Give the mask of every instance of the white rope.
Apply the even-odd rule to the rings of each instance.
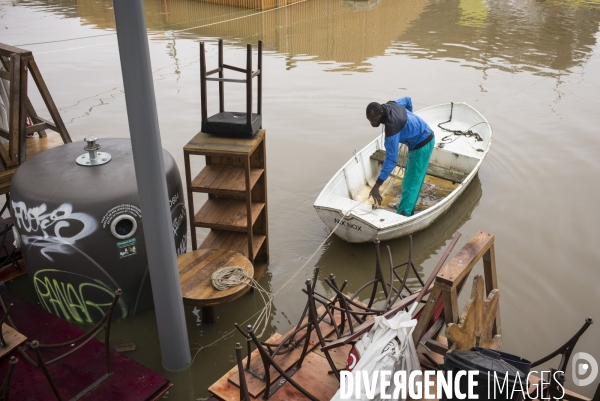
[[[255,289],[261,297],[263,302],[265,305],[261,310],[255,324],[257,331],[262,327],[262,329],[258,335],[259,337],[263,335],[268,323],[267,317],[270,315],[274,295],[263,288],[253,277],[249,276],[247,270],[239,266],[222,267],[214,272],[211,277],[212,285],[218,290],[223,291],[239,285],[247,285]]]

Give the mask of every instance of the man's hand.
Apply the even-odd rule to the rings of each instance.
[[[370,196],[373,197],[375,204],[376,204],[379,206],[380,206],[382,201],[382,197],[379,190],[380,185],[376,183],[370,192]]]

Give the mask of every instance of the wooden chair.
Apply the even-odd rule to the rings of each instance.
[[[8,141],[8,150],[0,144],[0,194],[4,194],[10,191],[10,182],[16,168],[27,159],[27,135],[37,132],[44,144],[36,146],[32,146],[31,153],[35,153],[58,144],[47,137],[46,130],[58,132],[63,144],[72,142],[68,132],[37,65],[31,51],[0,43],[0,78],[10,82],[10,88],[8,109],[9,113],[8,130],[0,129],[0,136]],[[51,121],[40,117],[35,110],[28,96],[28,73],[30,73],[51,116]],[[27,121],[28,117],[32,123],[28,126]]]
[[[200,42],[200,75],[201,97],[201,132],[227,136],[250,137],[256,134],[262,125],[262,41],[258,40],[258,63],[257,70],[252,71],[252,45],[247,43],[246,69],[225,64],[223,58],[223,42],[221,38],[218,43],[218,67],[207,72],[206,67],[205,46],[204,42]],[[243,83],[246,87],[246,112],[226,112],[224,104],[224,82]],[[207,81],[216,81],[219,85],[219,113],[208,118],[207,105]],[[252,113],[252,81],[253,77],[257,77],[257,113]],[[224,72],[227,69],[245,74],[245,79],[233,79],[224,77]],[[208,76],[218,73],[218,77],[214,78]]]

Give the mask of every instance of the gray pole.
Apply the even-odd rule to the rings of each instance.
[[[167,370],[176,371],[185,368],[191,361],[174,241],[173,242],[171,217],[168,202],[168,197],[152,75],[144,12],[142,0],[113,0],[114,10],[130,133],[136,177],[143,219],[144,233],[162,356],[164,366]]]

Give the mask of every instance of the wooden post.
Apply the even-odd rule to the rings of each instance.
[[[247,228],[248,252],[249,257],[247,258],[253,262],[255,256],[253,249],[253,227],[252,204],[253,203],[252,196],[252,189],[250,179],[251,168],[250,153],[244,157],[245,177],[246,198]]]
[[[57,107],[53,100],[47,87],[43,79],[35,61],[32,57],[27,63],[33,79],[55,124],[55,127],[49,127],[59,133],[64,143],[71,143],[72,140],[60,115]]]
[[[17,153],[16,156],[19,164],[25,162],[26,158],[26,134],[27,114],[26,109],[27,89],[27,65],[28,61],[32,61],[33,57],[22,57],[18,72],[20,84],[18,102],[19,122],[17,136],[18,140],[16,149]]]
[[[208,119],[207,112],[207,107],[206,84],[206,67],[205,50],[205,46],[204,42],[200,42],[200,79],[201,101],[201,119],[203,123]]]
[[[247,44],[247,59],[246,76],[247,98],[247,124],[251,127],[252,119],[252,48],[251,44]]]
[[[487,252],[483,256],[484,271],[484,275],[486,290],[486,296],[490,295],[491,291],[498,288],[498,284],[496,270],[494,245],[492,244]],[[498,309],[496,316],[496,320],[494,326],[493,333],[494,335],[499,334],[501,335],[501,331],[500,314]]]
[[[262,63],[262,40],[258,40],[258,63],[257,70],[258,68],[257,97],[257,114],[260,115],[262,114],[262,77],[263,73],[262,68],[263,70]]]
[[[218,56],[219,78],[224,78],[224,69],[223,64],[224,66],[223,55],[223,40],[219,38],[218,47]],[[224,82],[220,80],[218,84],[219,86],[219,110],[221,113],[224,112]]]
[[[190,226],[191,236],[192,250],[197,250],[197,236],[196,229],[194,223],[194,207],[192,187],[192,182],[190,164],[190,153],[184,150],[184,162],[186,177],[186,182],[188,201],[188,216],[190,223],[189,228]]]
[[[9,148],[8,153],[10,160],[7,167],[18,165],[18,149],[19,137],[20,107],[20,97],[21,76],[20,71],[21,59],[20,55],[15,53],[10,56],[10,70],[11,76],[10,95],[9,138]]]

